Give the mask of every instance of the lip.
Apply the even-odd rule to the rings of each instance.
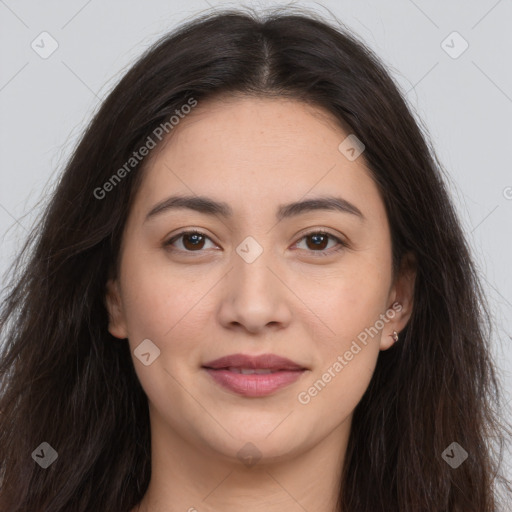
[[[216,383],[229,390],[239,395],[247,397],[261,397],[269,395],[291,384],[300,378],[307,369],[289,359],[272,354],[265,354],[257,356],[251,356],[243,354],[232,354],[207,363],[202,366]],[[238,372],[242,369],[258,369],[269,370],[275,373],[253,374],[243,374]]]

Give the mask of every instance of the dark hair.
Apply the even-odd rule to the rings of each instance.
[[[381,193],[390,223],[395,273],[407,252],[414,254],[417,264],[413,314],[396,347],[380,353],[372,380],[354,414],[339,495],[338,510],[364,512],[445,512],[489,512],[497,510],[496,483],[505,481],[499,470],[507,426],[499,417],[500,391],[489,347],[492,323],[478,274],[442,177],[442,167],[391,77],[375,55],[349,32],[312,14],[274,11],[261,18],[252,12],[228,11],[204,15],[185,24],[153,45],[124,76],[102,104],[76,148],[40,220],[15,263],[0,318],[2,341],[0,417],[0,505],[2,512],[127,511],[141,501],[151,477],[148,400],[135,374],[128,344],[117,342],[108,331],[108,316],[104,300],[107,278],[116,276],[122,232],[147,159],[127,171],[105,199],[96,194],[145,142],[152,133],[184,104],[232,94],[295,98],[326,109],[365,144],[364,158]],[[58,451],[58,462],[43,470],[30,455],[44,441]],[[443,460],[442,452],[455,441],[469,453],[468,459],[455,470]]]

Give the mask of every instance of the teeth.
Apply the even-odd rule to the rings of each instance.
[[[255,369],[243,368],[229,367],[228,370],[235,373],[239,373],[248,375],[251,374],[265,374],[276,373],[269,369]]]

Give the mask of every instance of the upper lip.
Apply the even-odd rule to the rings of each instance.
[[[252,369],[287,370],[304,370],[305,368],[289,359],[272,354],[264,354],[256,356],[252,356],[243,354],[231,354],[204,364],[203,367],[214,369],[228,368],[233,367],[237,368]]]

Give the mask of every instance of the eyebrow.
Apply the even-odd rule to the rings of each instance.
[[[178,195],[169,197],[155,205],[146,215],[145,222],[165,212],[180,209],[189,209],[206,215],[219,216],[225,218],[231,218],[235,215],[232,209],[226,202],[220,202],[204,196],[188,196]],[[355,205],[340,197],[328,196],[321,196],[315,198],[291,203],[283,205],[279,205],[276,215],[278,221],[296,216],[313,211],[319,210],[338,211],[351,214],[363,221],[367,220],[362,213]]]

